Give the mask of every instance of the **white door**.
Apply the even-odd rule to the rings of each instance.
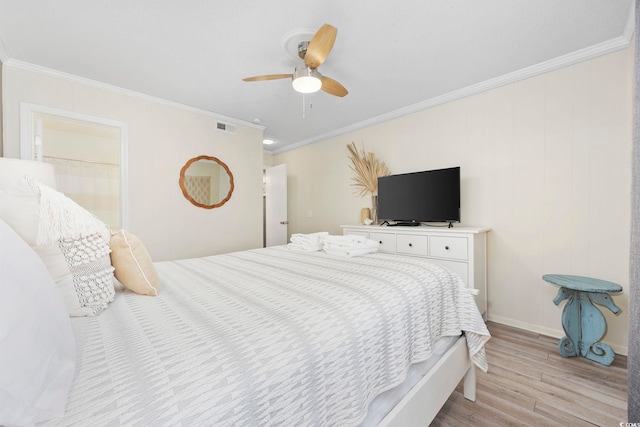
[[[265,169],[265,243],[266,247],[286,244],[288,239],[287,202],[287,171],[286,164],[276,166]]]

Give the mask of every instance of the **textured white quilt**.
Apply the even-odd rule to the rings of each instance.
[[[276,247],[196,259],[156,263],[163,291],[157,298],[121,292],[98,318],[73,318],[78,344],[78,370],[65,417],[51,425],[176,425],[245,426],[292,425],[312,426],[355,425],[363,419],[369,402],[378,394],[403,381],[409,364],[428,359],[434,341],[442,336],[466,334],[472,359],[481,369],[486,369],[483,345],[490,336],[468,289],[457,276],[423,259],[377,253],[353,258],[333,256],[320,252],[299,252]]]

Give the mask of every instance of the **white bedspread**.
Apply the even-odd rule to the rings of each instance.
[[[212,426],[325,425],[355,425],[364,418],[369,402],[378,394],[403,381],[409,364],[428,359],[434,341],[439,337],[466,333],[471,357],[481,369],[486,369],[483,344],[490,337],[468,289],[457,276],[423,259],[377,253],[353,258],[333,256],[320,252],[295,252],[283,246],[196,259],[156,263],[163,291],[157,298],[121,292],[98,318],[73,318],[78,344],[78,371],[65,417],[51,425],[208,425]]]

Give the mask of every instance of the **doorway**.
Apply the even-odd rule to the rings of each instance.
[[[285,163],[277,166],[266,168],[264,172],[264,228],[263,245],[266,247],[286,244],[288,240],[287,199],[287,168]]]
[[[54,167],[57,189],[93,214],[114,229],[127,228],[127,178],[126,145],[127,127],[125,123],[22,102],[20,119],[21,131],[21,158],[51,163]]]

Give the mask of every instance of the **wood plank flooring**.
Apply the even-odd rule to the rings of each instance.
[[[490,369],[487,374],[477,369],[477,397],[474,403],[463,398],[461,384],[454,392],[431,425],[437,426],[617,426],[626,421],[627,409],[627,357],[618,355],[611,366],[606,367],[583,358],[562,358],[558,352],[557,339],[488,321],[487,325],[493,337],[485,346]]]

